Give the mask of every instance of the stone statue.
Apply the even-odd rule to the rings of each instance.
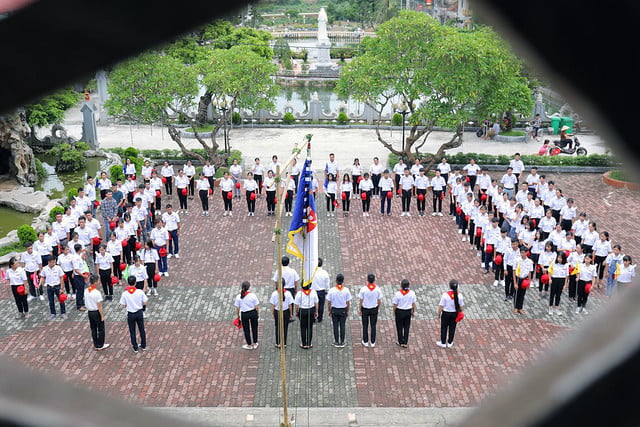
[[[328,18],[326,12],[324,8],[321,8],[321,9],[318,16],[318,40],[328,40],[327,26]]]
[[[310,72],[317,74],[329,76],[338,76],[339,71],[336,65],[332,64],[330,56],[331,43],[328,36],[327,29],[327,24],[328,20],[326,12],[322,7],[318,15],[318,39],[316,43],[317,58],[317,62],[310,67]]]

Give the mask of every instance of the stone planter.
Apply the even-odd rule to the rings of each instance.
[[[623,188],[627,187],[630,190],[636,191],[640,190],[640,186],[639,184],[626,181],[617,180],[610,177],[610,171],[603,173],[602,178],[603,182],[608,185],[617,188]]]
[[[527,137],[526,135],[518,136],[506,136],[498,134],[494,138],[495,141],[504,142],[525,142],[527,141]]]

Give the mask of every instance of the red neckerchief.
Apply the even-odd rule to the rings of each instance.
[[[134,286],[130,286],[126,288],[126,292],[127,291],[131,294],[133,294],[136,290],[137,288]]]
[[[90,286],[87,288],[89,292],[91,292],[97,288],[93,286]]]
[[[309,288],[307,289],[302,289],[302,291],[305,295],[309,296],[307,295],[310,295],[311,289]]]
[[[336,284],[336,288],[340,291],[342,291],[343,287],[344,287],[343,284]]]
[[[410,291],[410,289],[401,289],[400,291],[403,296],[406,296]]]
[[[447,294],[451,297],[449,298],[454,299],[454,292],[452,290],[448,290],[450,291],[447,291]]]
[[[370,284],[367,284],[367,288],[371,291],[373,291],[376,287],[376,285],[372,283],[368,283]]]

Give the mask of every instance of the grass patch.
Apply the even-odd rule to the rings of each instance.
[[[14,252],[23,252],[24,250],[24,244],[20,243],[21,242],[17,242],[12,244],[0,247],[0,256],[3,256],[9,253]]]
[[[215,125],[211,124],[209,125],[205,125],[201,127],[197,128],[196,128],[199,133],[211,132],[215,129]],[[190,132],[193,133],[193,127],[189,127],[183,130],[186,132]]]
[[[526,133],[522,131],[518,131],[513,130],[509,131],[501,132],[500,135],[505,136],[513,136],[511,137],[525,136],[526,134]]]
[[[621,181],[630,182],[631,180],[628,174],[623,170],[611,170],[609,176],[610,178]]]

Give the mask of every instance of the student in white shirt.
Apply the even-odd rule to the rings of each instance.
[[[125,175],[125,177],[129,178],[130,177],[135,176],[136,172],[136,168],[135,164],[132,163],[130,158],[126,158],[125,160],[125,164],[123,168],[123,171]]]
[[[189,181],[188,185],[189,191],[189,198],[193,199],[195,192],[195,181],[196,169],[192,164],[191,160],[187,160],[186,164],[183,166],[183,170]]]
[[[284,200],[284,204],[285,216],[292,216],[292,212],[294,196],[296,189],[296,184],[294,180],[290,177],[289,172],[285,172],[285,178],[281,181],[280,186],[282,188],[282,192]]]
[[[265,188],[266,196],[267,212],[267,216],[275,216],[276,198],[276,192],[277,188],[273,171],[269,170],[263,184]]]
[[[99,275],[106,301],[111,301],[113,298],[113,284],[111,280],[111,274],[113,266],[113,257],[106,251],[106,247],[103,243],[99,248],[98,252],[95,256],[95,264],[96,272]]]
[[[278,170],[278,166],[282,172],[282,168],[277,155],[273,155],[272,158],[272,162],[268,165],[267,169],[267,173],[268,171],[272,171],[275,176]]]
[[[247,216],[255,216],[255,201],[258,195],[258,184],[254,177],[253,172],[247,172],[247,179],[244,180],[244,186],[247,204],[248,214]]]
[[[67,319],[65,304],[65,302],[60,300],[60,293],[64,294],[63,285],[63,277],[64,273],[60,266],[56,265],[56,257],[50,256],[47,261],[47,265],[41,270],[40,275],[42,286],[46,287],[49,304],[50,313],[49,320],[53,320],[56,316],[55,302],[58,301],[60,306],[60,310],[62,319]]]
[[[584,253],[593,253],[593,246],[599,238],[600,234],[597,230],[597,226],[594,221],[590,221],[586,232],[584,232],[583,237],[581,242],[583,246]]]
[[[179,242],[181,223],[180,217],[178,213],[173,211],[171,203],[166,206],[166,212],[162,214],[162,219],[169,234],[168,243],[168,252],[167,258],[170,258],[174,256],[178,259],[180,258],[179,253]]]
[[[573,223],[574,234],[577,245],[578,244],[582,243],[583,236],[589,227],[589,221],[586,219],[588,215],[584,212],[582,212],[578,215],[578,219]]]
[[[360,194],[360,190],[359,186],[363,172],[363,169],[358,158],[355,158],[352,166],[351,167],[351,173],[354,190],[354,197]]]
[[[478,198],[480,201],[482,206],[490,207],[489,200],[489,193],[488,191],[491,186],[492,177],[488,173],[488,167],[482,167],[481,174],[477,176],[478,194]]]
[[[501,233],[499,225],[499,220],[497,217],[493,217],[489,222],[487,222],[483,231],[484,246],[482,248],[484,269],[483,273],[488,275],[490,266],[495,256],[496,249],[501,238]],[[486,249],[490,247],[490,252]]]
[[[394,183],[396,188],[400,188],[400,178],[405,175],[404,174],[405,169],[408,169],[407,165],[404,162],[402,158],[399,158],[397,163],[394,166],[392,170],[392,178],[394,179]]]
[[[539,228],[541,232],[541,236],[542,240],[546,240],[549,236],[551,232],[555,229],[557,223],[554,217],[553,219],[551,210],[547,209],[545,212],[545,216],[541,218],[538,224],[538,228]]]
[[[414,177],[414,183],[417,200],[416,205],[417,203],[418,216],[425,216],[426,202],[426,197],[427,189],[430,185],[429,178],[425,174],[424,168],[421,168],[418,172],[417,176]]]
[[[314,272],[311,280],[312,282],[311,288],[315,291],[318,297],[318,315],[316,319],[318,323],[321,323],[323,319],[326,296],[330,289],[330,278],[328,272],[323,269],[323,259],[319,257],[317,263],[317,267]],[[283,278],[284,276],[284,269],[283,271]],[[297,273],[295,273],[296,277]]]
[[[549,299],[549,315],[555,314],[558,315],[563,315],[559,308],[560,300],[563,289],[568,285],[569,269],[569,265],[566,254],[565,252],[559,252],[552,269],[551,276],[551,289]]]
[[[346,320],[349,314],[351,295],[350,291],[344,286],[344,278],[343,274],[338,274],[336,277],[336,286],[330,289],[327,295],[328,309],[328,313],[331,315],[333,328],[334,338],[333,346],[339,348],[345,348],[345,334]]]
[[[622,265],[623,261],[624,254],[621,253],[621,245],[617,244],[612,246],[612,251],[609,253],[604,262],[603,267],[606,273],[606,292],[607,296],[611,297],[615,291],[616,281],[616,275],[620,265]]]
[[[605,268],[604,263],[607,256],[612,252],[612,248],[611,243],[609,239],[609,233],[606,231],[602,231],[599,235],[600,239],[596,241],[593,246],[594,264],[596,265],[598,272],[597,278],[594,282],[597,288],[601,288],[601,283],[604,277]]]
[[[70,246],[67,244],[63,246],[62,253],[58,257],[58,264],[62,269],[64,274],[63,279],[65,290],[68,296],[73,299],[74,290],[72,285],[73,273],[73,264],[72,262],[73,256],[70,251]]]
[[[34,275],[37,276],[42,267],[42,259],[41,255],[35,252],[33,244],[29,243],[25,243],[25,250],[21,255],[20,259],[26,274],[27,278],[29,294],[26,301],[30,301],[38,297],[44,302],[43,289],[42,287],[35,288]]]
[[[275,323],[275,347],[280,349],[280,330],[279,313],[282,303],[283,319],[283,325],[284,345],[286,348],[288,333],[288,324],[292,321],[293,317],[291,306],[294,302],[293,297],[290,292],[283,287],[282,293],[279,291],[279,287],[276,283],[276,289],[272,294],[270,300],[272,307],[272,313]],[[283,286],[284,284],[284,278],[283,280]]]
[[[579,264],[583,263],[585,255],[581,244],[577,244],[575,252],[571,252],[568,258],[569,266],[569,281],[568,292],[569,300],[575,302],[577,293],[577,281],[579,269]]]
[[[439,170],[441,175],[444,180],[448,183],[449,179],[449,175],[451,171],[451,165],[447,162],[446,158],[443,157],[440,163],[436,166],[437,170]],[[418,160],[415,161],[418,162]]]
[[[343,216],[348,216],[350,208],[350,202],[353,192],[353,185],[350,177],[348,173],[343,174],[343,178],[340,190],[341,192],[342,204],[343,212]]]
[[[515,153],[514,158],[510,162],[509,166],[513,169],[513,172],[519,183],[519,179],[520,175],[524,169],[524,164],[521,159],[520,153]]]
[[[235,299],[234,305],[236,309],[236,317],[241,321],[243,328],[246,344],[241,347],[248,350],[258,348],[258,331],[259,309],[259,301],[256,295],[249,291],[251,285],[248,281],[244,281],[241,286],[241,290]]]
[[[474,159],[470,159],[469,164],[465,165],[463,169],[466,173],[469,180],[468,181],[470,185],[470,189],[472,192],[474,191],[478,173],[481,169],[479,165],[477,165]]]
[[[623,258],[623,263],[618,268],[616,275],[616,291],[620,292],[627,288],[631,286],[631,282],[635,276],[635,271],[636,265],[632,264],[632,257],[626,254]]]
[[[339,179],[339,166],[337,162],[335,161],[335,157],[334,153],[330,153],[329,158],[329,162],[326,163],[325,166],[324,170],[325,174],[325,184],[327,181],[327,177],[329,173],[333,174],[334,177],[336,181]]]
[[[557,222],[560,222],[560,213],[563,207],[567,204],[566,200],[563,195],[562,189],[555,189],[555,196],[550,198],[549,202],[552,213]]]
[[[175,178],[175,183],[180,205],[180,212],[178,213],[188,214],[188,188],[190,184],[190,179],[187,177],[182,169],[178,169],[178,174]]]
[[[329,173],[326,175],[327,183],[326,181],[325,193],[327,216],[335,216],[335,208],[337,203],[336,199],[336,195],[338,188],[335,175],[333,173]]]
[[[561,208],[560,213],[560,221],[562,228],[565,232],[569,232],[573,228],[573,224],[576,219],[577,215],[577,209],[574,205],[574,201],[573,198],[567,198],[566,205]]]
[[[419,175],[420,169],[424,168],[423,167],[421,163],[419,158],[416,158],[413,165],[411,166],[410,171],[414,178],[415,178]],[[438,165],[437,168],[440,169],[440,165]],[[445,165],[449,166],[448,164]],[[450,171],[450,166],[449,169]],[[442,169],[441,172],[442,174]]]
[[[414,188],[415,181],[414,177],[410,174],[410,170],[407,168],[405,168],[402,175],[398,175],[397,184],[398,191],[401,191],[402,195],[402,211],[401,216],[410,216],[410,209],[411,199]]]
[[[297,272],[293,268],[289,267],[290,260],[288,256],[283,256],[281,260],[282,270],[282,276],[285,280],[285,288],[291,292],[292,296],[296,295],[297,287],[299,283],[300,278]],[[278,271],[275,271],[272,277],[272,281],[274,281],[277,285],[278,277]]]
[[[211,187],[207,178],[204,174],[204,172],[200,172],[199,179],[196,184],[196,189],[198,190],[198,194],[201,201],[202,209],[201,216],[208,216],[209,214],[208,209],[209,211],[209,203],[208,199],[210,194]]]
[[[202,168],[202,172],[207,180],[208,180],[210,188],[214,188],[215,172],[215,168],[208,159],[207,161],[206,159],[205,164]]]
[[[168,253],[167,246],[170,236],[162,219],[158,219],[156,222],[156,227],[151,231],[150,236],[153,248],[158,252],[158,269],[160,276],[169,277],[167,257]]]
[[[440,317],[441,323],[440,340],[435,343],[442,348],[452,347],[458,320],[459,313],[463,312],[464,302],[462,295],[458,291],[458,284],[457,280],[451,280],[449,283],[449,290],[442,295],[438,306],[437,317]]]
[[[6,273],[6,279],[11,289],[18,311],[15,318],[26,318],[30,317],[27,297],[28,293],[27,286],[28,288],[27,274],[24,268],[20,266],[18,260],[13,256],[9,261],[9,267]]]
[[[112,265],[112,275],[119,280],[123,279],[122,278],[122,272],[119,265],[123,262],[122,256],[123,250],[122,241],[125,239],[118,239],[118,236],[116,232],[111,232],[109,236],[109,240],[107,243],[107,251],[111,256],[113,260]],[[117,231],[120,228],[116,228]]]
[[[579,264],[578,267],[577,302],[577,306],[575,312],[577,314],[587,314],[586,305],[590,291],[587,293],[587,284],[593,286],[593,281],[596,277],[597,271],[597,267],[592,264],[592,257],[591,253],[586,253],[584,259],[583,263]]]
[[[373,164],[370,166],[369,171],[370,176],[373,183],[373,195],[376,199],[380,197],[380,189],[379,184],[383,171],[385,170],[383,165],[379,161],[379,157],[373,157]]]
[[[105,320],[102,302],[103,300],[102,295],[97,288],[97,284],[99,279],[95,274],[90,277],[90,285],[84,292],[84,300],[86,304],[93,344],[96,351],[101,351],[110,347],[110,344],[105,344]]]
[[[161,179],[164,184],[165,188],[165,193],[170,196],[173,194],[173,186],[174,172],[173,165],[170,165],[168,161],[164,161],[163,167],[161,169],[161,174],[162,178]]]
[[[158,177],[155,168],[151,174],[151,178],[149,182],[150,193],[155,196],[153,201],[154,215],[156,211],[160,211],[162,208],[162,180]]]
[[[364,173],[363,178],[359,185],[359,189],[362,201],[363,216],[369,216],[370,203],[371,201],[374,186],[373,182],[370,178],[368,173]]]
[[[263,185],[262,186],[264,172],[264,168],[260,163],[260,159],[256,157],[254,160],[254,164],[251,171],[252,171],[253,175],[258,187],[258,197],[260,197],[262,193],[262,189]]]
[[[443,216],[442,211],[442,201],[444,197],[444,193],[446,186],[446,181],[441,177],[439,169],[435,171],[435,177],[431,180],[430,185],[432,187],[433,199],[433,216]]]
[[[301,169],[299,165],[297,165],[297,159],[294,158],[291,167],[290,171],[290,175],[295,184],[296,188],[297,188],[299,181],[299,177],[301,170]]]
[[[509,199],[514,196],[515,190],[517,183],[518,179],[513,173],[513,168],[508,166],[507,172],[502,178],[500,182],[503,187],[503,191],[508,195]]]
[[[142,259],[138,255],[134,255],[134,265],[128,267],[129,277],[135,277],[135,285],[137,289],[143,290],[146,294],[148,287],[147,282],[149,278],[146,267]]]
[[[394,186],[393,181],[389,176],[389,169],[384,169],[382,178],[380,178],[378,186],[379,188],[381,202],[380,206],[380,211],[383,216],[385,213],[385,203],[386,205],[386,213],[389,217],[391,214],[391,204],[394,190]],[[391,197],[388,195],[391,194]]]
[[[144,314],[143,310],[147,305],[148,299],[144,292],[134,286],[135,282],[135,278],[131,275],[128,280],[129,285],[124,291],[120,299],[120,303],[127,311],[127,321],[129,329],[132,348],[134,353],[138,353],[138,349],[145,351],[147,350],[146,333],[144,325]],[[140,335],[140,344],[138,345],[136,334],[136,326]]]
[[[507,250],[504,255],[505,275],[504,285],[505,287],[505,296],[504,301],[513,300],[515,292],[515,274],[514,274],[518,260],[520,256],[519,247],[519,243],[517,239],[513,238],[510,246]]]
[[[238,160],[234,158],[232,164],[229,169],[229,170],[233,184],[234,198],[241,199],[241,188],[237,184],[240,180],[242,172],[242,166],[238,164]]]
[[[397,345],[404,348],[408,348],[408,341],[411,322],[411,318],[415,316],[416,304],[417,300],[415,292],[410,289],[410,282],[406,279],[401,280],[401,289],[395,293],[392,299],[393,309],[397,333]]]
[[[533,263],[527,256],[527,249],[524,247],[520,247],[520,255],[516,262],[516,266],[513,272],[516,292],[514,307],[514,313],[519,314],[524,314],[523,307],[525,296],[528,286],[525,286],[525,281],[529,281],[530,276],[533,270]]]
[[[363,286],[358,293],[359,305],[359,315],[361,316],[363,332],[362,339],[362,346],[374,348],[376,344],[377,324],[379,309],[382,302],[383,295],[381,290],[375,283],[375,275],[371,273],[367,275],[367,285]],[[371,331],[369,336],[369,327]]]
[[[157,288],[159,275],[158,272],[158,264],[159,258],[158,251],[154,248],[151,240],[146,240],[142,251],[140,252],[140,256],[143,261],[146,268],[148,285],[147,295],[149,296],[152,294],[156,296],[158,295]]]
[[[318,302],[319,302],[317,294],[309,285],[303,287],[300,291],[296,293],[294,303],[296,307],[297,315],[300,321],[301,342],[300,347],[303,349],[309,349],[313,347],[312,341],[313,337],[313,320],[318,318]]]
[[[505,277],[505,253],[509,248],[511,244],[510,240],[507,236],[506,230],[500,229],[500,237],[494,248],[494,252],[492,260],[493,265],[494,269],[494,286],[504,285]]]
[[[528,191],[534,194],[534,199],[537,198],[538,187],[540,180],[540,175],[538,175],[537,171],[537,167],[533,166],[535,167],[531,167],[531,171],[529,175],[527,176],[526,181],[528,187]]]

